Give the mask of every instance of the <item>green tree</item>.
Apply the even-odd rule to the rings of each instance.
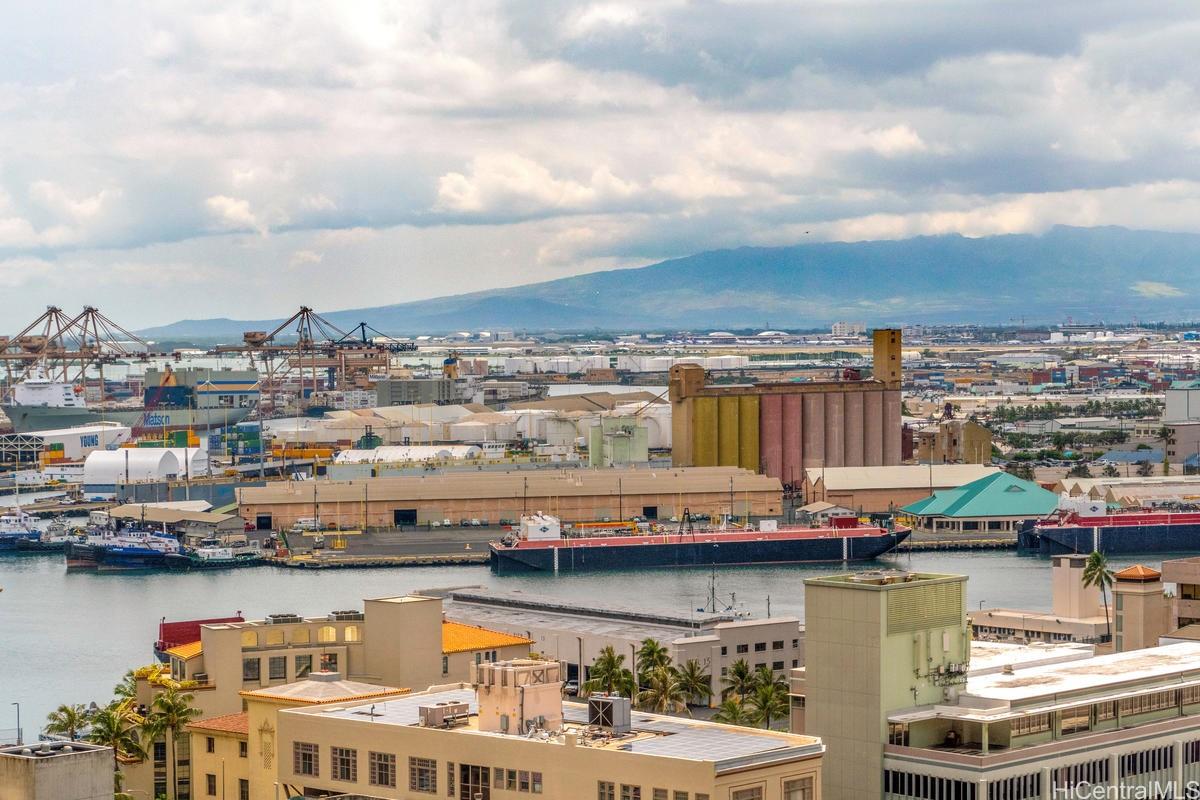
[[[668,648],[653,638],[647,638],[642,641],[636,653],[637,662],[635,666],[638,672],[639,679],[643,679],[657,669],[671,666],[671,659]]]
[[[1120,473],[1116,466],[1111,463],[1107,463],[1104,468],[1103,473],[1103,477],[1112,478],[1119,477]]]
[[[757,668],[754,673],[753,678],[755,687],[762,686],[777,686],[783,688],[786,692],[787,683],[785,678],[764,664]]]
[[[1005,466],[1005,470],[1015,477],[1025,480],[1033,481],[1035,477],[1034,469],[1028,462],[1020,461],[1012,461]]]
[[[725,724],[743,726],[750,725],[753,721],[752,713],[747,709],[739,699],[731,697],[722,702],[713,715],[713,720]]]
[[[63,704],[48,715],[45,731],[52,734],[66,736],[72,741],[76,741],[82,729],[88,725],[88,713],[86,707],[80,704],[69,705]]]
[[[1138,462],[1137,475],[1141,477],[1148,477],[1153,475],[1153,466],[1149,460],[1148,460]]]
[[[1113,575],[1106,557],[1098,551],[1093,551],[1088,557],[1083,570],[1082,579],[1084,587],[1095,587],[1100,589],[1104,604],[1108,637],[1109,641],[1112,641],[1111,621],[1109,617],[1109,610],[1107,598],[1107,593],[1113,582]]]
[[[137,690],[137,678],[133,669],[128,669],[121,680],[114,688],[114,694],[117,699],[121,700],[135,698]]]
[[[172,687],[167,687],[156,695],[152,701],[150,713],[143,727],[143,732],[153,740],[163,736],[168,746],[168,782],[171,788],[171,798],[178,797],[178,784],[176,752],[177,742],[186,725],[202,713],[192,705],[194,695]]]
[[[119,758],[145,758],[145,752],[138,735],[138,725],[142,721],[133,708],[133,699],[116,700],[91,716],[89,730],[86,737],[88,741],[112,748],[113,752],[114,782],[114,792],[120,792],[123,780],[123,774],[120,769]]]
[[[706,704],[713,693],[711,686],[711,676],[696,659],[689,659],[677,667],[677,671],[680,683],[684,690],[690,702],[695,704],[698,699],[700,704]]]
[[[749,665],[744,659],[738,659],[730,667],[726,676],[721,679],[725,687],[722,692],[722,699],[733,697],[740,701],[747,696],[754,686],[755,682],[754,674]]]
[[[632,697],[636,692],[636,688],[634,678],[630,670],[624,667],[624,654],[617,654],[612,646],[605,646],[595,660],[589,671],[590,678],[582,685],[586,694],[601,692]]]
[[[688,695],[683,686],[675,669],[668,666],[659,666],[647,672],[647,688],[639,692],[637,698],[638,706],[643,709],[659,713],[689,712],[687,704]]]
[[[777,720],[786,716],[789,710],[789,698],[786,688],[782,685],[773,681],[768,683],[758,682],[747,699],[747,704],[752,713],[755,720],[761,722],[764,728],[770,728],[773,720]]]
[[[1067,473],[1067,477],[1082,478],[1092,478],[1093,476],[1087,464],[1081,461],[1071,467]]]

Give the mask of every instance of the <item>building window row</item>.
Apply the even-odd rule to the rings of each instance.
[[[1055,768],[1052,772],[1052,781],[1057,793],[1058,790],[1070,790],[1080,784],[1096,785],[1105,784],[1109,781],[1109,763],[1107,759],[1097,759],[1072,765]]]
[[[1045,713],[1034,714],[1012,720],[1011,725],[1011,736],[1020,736],[1032,734],[1051,730],[1051,718],[1049,714]]]
[[[269,680],[287,680],[287,656],[270,656],[268,660],[268,674]],[[261,680],[261,659],[257,657],[245,657],[243,661],[243,682],[256,682]],[[302,679],[310,675],[313,670],[313,654],[307,654],[294,656],[295,679]],[[321,653],[319,657],[319,670],[329,672],[337,672],[339,660],[337,653]]]
[[[543,777],[541,772],[534,772],[522,770],[517,770],[496,766],[493,770],[493,788],[510,791],[537,794],[541,794],[543,790]]]
[[[265,632],[265,646],[283,646],[289,643],[283,628],[268,628]],[[316,641],[320,643],[333,643],[338,641],[338,627],[331,625],[323,625],[316,630]],[[290,644],[297,645],[309,644],[313,641],[311,629],[306,627],[292,628]],[[241,649],[259,647],[264,641],[256,630],[244,630],[241,635]],[[362,631],[359,625],[346,625],[341,631],[341,641],[348,643],[362,642]]]
[[[1174,768],[1174,754],[1173,747],[1168,745],[1154,748],[1144,751],[1122,755],[1120,759],[1120,776],[1124,778]]]
[[[895,770],[884,770],[884,794],[914,798],[924,800],[977,800],[976,782],[959,780]]]
[[[988,785],[988,800],[1028,800],[1041,797],[1041,774],[1039,772],[1025,775],[990,781]]]
[[[1126,698],[1120,700],[1120,712],[1122,716],[1134,715],[1175,708],[1178,706],[1178,693],[1174,690],[1169,690],[1149,694]]]
[[[620,784],[620,795],[617,794],[618,786],[615,782],[607,781],[597,781],[597,800],[628,800],[642,800],[641,787],[636,785]],[[688,791],[674,790],[671,796],[671,800],[710,800],[708,793],[696,793],[690,797]],[[653,789],[652,800],[661,800],[667,797],[666,789]],[[798,800],[810,800],[802,797]]]

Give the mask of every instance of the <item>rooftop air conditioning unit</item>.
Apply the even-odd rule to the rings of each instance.
[[[588,724],[596,726],[615,735],[628,734],[631,730],[631,702],[629,698],[613,695],[594,695],[588,697]]]
[[[431,705],[419,706],[418,710],[421,727],[450,727],[460,720],[465,720],[469,715],[469,707],[467,703],[454,703],[447,702]]]
[[[348,611],[334,611],[329,613],[328,618],[332,621],[364,620],[364,613],[360,611],[346,610]]]
[[[290,613],[278,613],[268,615],[266,620],[267,624],[278,624],[297,623],[303,620],[298,614]]]

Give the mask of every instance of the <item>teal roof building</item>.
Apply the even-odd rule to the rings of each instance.
[[[957,488],[938,491],[931,496],[903,507],[901,511],[919,518],[919,528],[943,532],[976,531],[1017,531],[1025,520],[1043,518],[1058,506],[1058,496],[1032,482],[1020,479],[1004,472],[998,472]]]

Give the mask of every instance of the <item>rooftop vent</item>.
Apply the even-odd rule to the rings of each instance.
[[[303,620],[298,614],[290,613],[269,614],[266,619],[266,624],[277,624],[298,623]]]
[[[459,702],[442,702],[432,705],[423,705],[418,708],[420,724],[423,727],[451,727],[458,722],[466,720],[469,716],[469,707],[467,703]]]
[[[365,619],[363,611],[346,610],[344,611],[333,611],[328,614],[328,619],[332,621],[360,621]]]
[[[870,570],[851,575],[850,582],[869,585],[888,585],[913,581],[918,576],[902,570]]]
[[[588,724],[596,726],[615,735],[628,734],[631,730],[631,703],[630,698],[613,695],[593,694],[588,697]]]

